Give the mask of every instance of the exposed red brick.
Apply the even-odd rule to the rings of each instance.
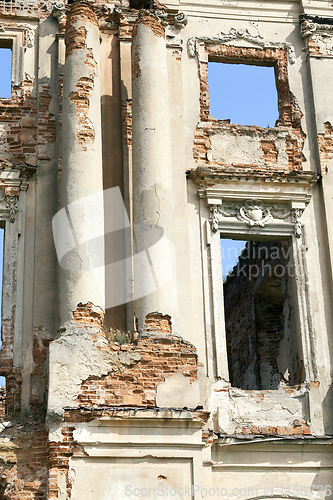
[[[325,122],[324,125],[325,129],[324,133],[318,135],[318,140],[320,156],[322,174],[327,174],[327,165],[333,158],[333,128],[330,122]]]
[[[48,331],[44,327],[40,326],[34,328],[33,347],[33,369],[31,375],[31,387],[30,404],[33,406],[44,404],[46,404],[48,380],[48,368],[47,364],[48,354],[48,348],[51,337]]]
[[[310,386],[314,388],[318,388],[320,384],[320,382],[318,381],[314,381],[316,382],[310,382]]]
[[[320,34],[318,34],[319,36],[314,38],[314,39],[310,36],[306,38],[306,41],[305,41],[307,49],[309,55],[318,56],[320,57],[323,56],[325,57],[333,55],[329,47],[325,41],[319,39],[321,38]],[[304,24],[303,22],[301,26]]]
[[[264,160],[268,162],[269,163],[277,163],[278,154],[275,143],[274,141],[265,139],[261,139],[261,148],[263,151]]]
[[[176,59],[177,61],[181,61],[181,51],[179,50],[173,50],[172,54]]]
[[[268,426],[252,425],[249,427],[243,427],[241,431],[242,434],[246,434],[272,436],[289,436],[293,435],[297,436],[306,435],[311,435],[311,431],[309,425],[301,421],[299,425],[287,426]],[[235,432],[236,435],[240,432],[239,428]]]
[[[93,305],[93,304],[89,302],[85,304],[80,303],[77,305],[77,309],[73,312],[73,320],[79,323],[92,326],[96,326],[101,329],[103,324],[104,316],[102,309]]]
[[[85,40],[86,42],[86,36],[87,32],[85,27],[82,26],[76,29],[70,25],[66,31],[66,36],[65,40],[66,46],[66,58],[70,56],[74,52],[78,50],[86,48]],[[70,23],[70,18],[67,18],[67,23]]]
[[[62,472],[66,474],[66,482],[67,498],[71,497],[71,493],[72,483],[70,478],[68,475],[70,457],[74,454],[75,450],[78,446],[73,437],[73,433],[76,428],[72,426],[70,427],[64,427],[61,431],[63,435],[63,442],[49,442],[48,451],[49,449],[48,476],[48,500],[60,498],[60,491],[58,483],[59,478],[58,473]]]
[[[0,357],[0,368],[1,374],[5,376],[10,373],[13,367],[13,352],[14,330],[15,306],[12,306],[12,312],[11,319],[3,319],[1,323],[1,341],[2,343]]]
[[[140,76],[141,72],[140,66],[140,62],[139,53],[140,47],[138,44],[135,49],[134,60],[133,59],[132,76],[133,82]]]
[[[46,500],[47,462],[47,438],[48,434],[43,425],[37,420],[31,422],[30,420],[23,422],[19,425],[15,424],[4,432],[9,440],[10,447],[2,446],[1,453],[2,467],[0,481],[0,485],[3,489],[4,497],[9,500]]]
[[[144,333],[153,334],[158,334],[169,335],[172,333],[171,324],[171,317],[167,315],[163,315],[157,312],[155,313],[151,313],[146,316],[145,322],[143,330]]]
[[[71,34],[71,36],[67,46],[71,49],[74,45],[74,50],[86,49],[87,52],[84,64],[88,66],[91,70],[91,73],[89,77],[81,77],[76,85],[77,91],[75,92],[71,92],[68,97],[76,106],[78,121],[77,134],[78,141],[84,151],[87,149],[86,144],[89,143],[94,142],[95,138],[95,134],[94,127],[87,115],[89,110],[90,98],[94,91],[94,79],[97,74],[97,63],[94,57],[92,49],[85,46],[85,37],[83,41],[81,33]],[[77,45],[75,45],[75,36],[77,35],[79,41]]]
[[[90,103],[89,98],[92,94],[94,89],[94,79],[86,77],[81,77],[77,83],[76,86],[78,90],[69,94],[69,98],[76,106],[77,113],[78,117],[78,127],[76,135],[77,135],[78,141],[84,151],[87,149],[85,145],[90,142],[94,142],[95,138],[95,133],[94,128],[92,123],[87,116],[89,109],[89,105]]]
[[[81,0],[77,0],[70,5],[70,10],[67,12],[65,41],[66,45],[66,58],[70,56],[74,51],[82,49],[86,47],[86,29],[83,25],[76,29],[73,25],[78,21],[83,21],[98,27],[98,19],[91,3]]]
[[[132,145],[132,99],[128,99],[122,102],[122,114],[123,134],[123,138],[127,147],[131,147]]]
[[[147,26],[152,32],[155,36],[160,37],[165,37],[165,29],[162,25],[160,21],[152,12],[141,10],[132,30],[132,42],[135,40],[138,28],[140,24]]]

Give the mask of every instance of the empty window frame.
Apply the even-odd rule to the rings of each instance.
[[[208,69],[209,96],[210,106],[209,114],[219,120],[224,120],[228,119],[232,123],[246,125],[256,125],[262,127],[274,127],[279,116],[278,107],[278,100],[275,81],[274,66],[262,66],[238,63],[208,62]]]
[[[278,118],[274,126],[290,126],[300,129],[300,125],[302,114],[295,98],[289,88],[288,71],[288,52],[286,47],[271,47],[263,48],[243,47],[228,45],[210,45],[208,42],[205,46],[199,62],[200,94],[200,117],[201,121],[210,121],[215,118],[210,116],[210,103],[208,75],[210,70],[208,68],[210,63],[214,63],[234,65],[245,65],[261,67],[269,67],[274,69],[275,85],[277,94],[278,112]]]
[[[11,98],[11,89],[12,79],[11,75],[12,71],[12,40],[0,40],[0,64],[1,68],[0,89],[0,98]]]
[[[240,252],[239,242],[221,239],[222,268],[229,264],[228,274],[224,277],[223,287],[228,368],[231,385],[245,390],[276,389],[282,384],[294,386],[304,381],[304,365],[302,355],[301,340],[297,333],[294,298],[295,297],[294,282],[295,272],[291,254],[291,245],[289,240],[263,241],[247,241]],[[230,263],[230,256],[239,253],[233,268]]]

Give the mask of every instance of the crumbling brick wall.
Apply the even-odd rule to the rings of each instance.
[[[7,500],[43,500],[47,498],[46,488],[47,476],[47,442],[48,432],[38,416],[25,419],[16,420],[3,430],[1,436],[3,441],[0,452],[1,467],[0,488],[0,498],[4,498]]]
[[[100,378],[91,377],[82,384],[77,400],[80,406],[84,407],[113,406],[156,406],[156,386],[167,377],[180,373],[189,378],[191,382],[197,379],[197,356],[195,347],[184,341],[173,338],[153,338],[139,339],[136,344],[128,344],[119,346],[114,343],[110,345],[111,351],[118,354],[125,353],[136,354],[140,359],[129,366],[113,372]]]

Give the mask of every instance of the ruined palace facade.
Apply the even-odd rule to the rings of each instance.
[[[5,412],[0,428],[0,499],[121,500],[128,498],[224,498],[228,500],[275,498],[330,499],[333,479],[332,439],[333,287],[333,54],[333,4],[328,0],[245,0],[235,1],[207,0],[147,2],[75,0],[70,3],[3,1],[0,6],[0,46],[12,50],[12,97],[0,99],[0,221],[5,233],[3,278],[0,374],[6,378]],[[211,116],[208,80],[209,62],[273,66],[280,114],[274,127],[238,124]],[[247,241],[246,251],[224,284],[222,278],[220,241],[227,238]]]

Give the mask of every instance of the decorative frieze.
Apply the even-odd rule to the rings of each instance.
[[[18,206],[17,204],[18,200],[18,196],[14,196],[10,195],[6,197],[6,205],[9,210],[9,219],[11,223],[15,222],[16,215],[18,211]]]
[[[293,220],[294,226],[294,233],[297,238],[301,237],[302,232],[302,228],[300,219],[305,209],[296,209],[290,210],[287,205],[270,205],[266,204],[261,200],[245,200],[240,203],[227,203],[222,206],[213,205],[210,207],[211,217],[211,227],[213,232],[218,231],[219,225],[219,213],[224,217],[233,217],[251,227],[258,226],[262,228],[270,223],[274,223],[275,219],[283,220],[288,218]]]
[[[205,167],[200,167],[189,172],[189,177],[199,186],[198,193],[199,197],[205,200],[210,213],[210,224],[213,234],[220,230],[238,234],[243,231],[244,234],[255,233],[262,235],[275,234],[290,236],[294,234],[297,238],[301,238],[302,230],[301,217],[312,196],[312,188],[317,181],[319,176],[311,172],[298,172],[291,175],[287,172],[272,173],[235,171],[228,169],[209,169]]]
[[[220,32],[217,36],[212,37],[206,36],[197,36],[189,38],[188,43],[188,50],[190,57],[195,57],[197,54],[197,42],[201,42],[213,45],[224,44],[238,40],[244,40],[262,48],[280,48],[287,49],[289,62],[290,64],[294,64],[296,60],[295,50],[292,44],[284,41],[280,42],[281,41],[274,42],[265,40],[260,34],[253,35],[247,30],[231,28],[229,33]]]

